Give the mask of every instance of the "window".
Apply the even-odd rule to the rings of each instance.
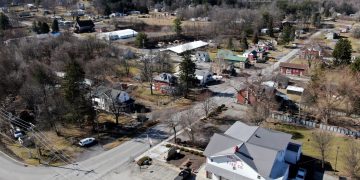
[[[212,179],[212,175],[214,174],[210,173],[212,172],[206,171],[206,178],[211,179]]]

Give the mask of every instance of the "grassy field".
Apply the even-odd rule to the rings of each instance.
[[[312,141],[312,134],[314,131],[313,129],[309,129],[297,126],[282,124],[267,123],[263,126],[276,130],[292,134],[295,140],[303,143],[302,150],[303,154],[316,158],[320,159],[320,155],[318,151],[314,146],[314,144]],[[332,142],[331,149],[330,148],[327,161],[331,164],[332,168],[335,168],[336,155],[337,151],[337,147],[339,147],[337,165],[336,169],[340,172],[337,173],[340,175],[346,175],[346,163],[344,160],[344,155],[346,152],[346,148],[348,144],[360,140],[357,140],[343,136],[335,135]]]

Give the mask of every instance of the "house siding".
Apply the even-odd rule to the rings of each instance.
[[[281,67],[281,74],[286,75],[291,75],[300,76],[304,76],[305,72],[305,70],[304,69],[300,69],[285,67]]]

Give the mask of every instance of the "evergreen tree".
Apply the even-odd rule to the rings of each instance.
[[[274,37],[273,26],[273,17],[271,16],[269,17],[268,28],[267,26],[268,30],[268,33],[270,37]]]
[[[280,39],[283,44],[287,44],[295,39],[295,29],[293,27],[289,26],[285,26],[282,33],[281,34]]]
[[[231,50],[235,49],[234,48],[233,40],[231,36],[228,40],[227,48]]]
[[[44,34],[45,34],[50,32],[50,27],[49,26],[46,22],[42,22],[41,24],[41,28],[39,29],[41,29],[41,33]]]
[[[0,13],[0,30],[5,30],[10,28],[11,27],[10,22],[8,18],[4,13]]]
[[[148,41],[148,39],[147,34],[143,33],[138,33],[138,35],[136,37],[135,41],[135,45],[140,48],[144,48],[147,47]]]
[[[183,60],[180,64],[180,81],[181,83],[184,87],[184,96],[187,97],[189,90],[195,83],[197,80],[195,74],[196,68],[196,64],[192,61],[189,53],[185,53],[184,55],[183,53]]]
[[[249,45],[248,47],[247,37],[245,33],[244,32],[241,36],[240,44],[240,48],[245,51],[247,48],[248,50]]]
[[[180,36],[182,32],[182,25],[181,27],[182,23],[180,18],[176,18],[173,22],[173,26],[175,27],[173,27],[175,32],[177,36]]]
[[[360,57],[357,57],[353,63],[350,65],[352,66],[350,66],[352,71],[355,72],[360,72]]]
[[[332,54],[335,59],[334,62],[335,65],[347,65],[351,63],[352,50],[352,46],[350,41],[347,39],[340,39],[336,44],[334,50]]]
[[[84,81],[85,75],[85,73],[81,67],[79,63],[74,60],[73,60],[67,64],[66,67],[65,75],[62,87],[64,92],[64,96],[67,101],[71,103],[74,103],[75,100],[83,95],[81,90],[81,86]]]
[[[256,30],[255,29],[252,39],[253,44],[257,44],[259,42],[258,31]]]
[[[52,32],[59,32],[59,27],[58,20],[57,19],[53,19],[55,20],[53,21],[51,29],[52,29]]]

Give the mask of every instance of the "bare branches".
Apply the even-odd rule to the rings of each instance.
[[[333,139],[333,135],[328,132],[321,130],[317,130],[319,131],[314,132],[312,137],[314,145],[315,148],[318,149],[319,152],[321,156],[322,163],[322,167],[324,170],[325,165],[325,161],[327,158],[329,154],[330,151],[331,153],[331,148]]]
[[[344,154],[344,159],[346,163],[346,168],[349,174],[355,179],[360,178],[360,146],[359,142],[349,142]]]
[[[215,109],[216,105],[216,104],[211,97],[211,92],[205,92],[205,93],[201,95],[203,100],[201,104],[203,106],[201,106],[204,113],[205,117],[209,117],[208,116],[211,112],[212,111]]]

